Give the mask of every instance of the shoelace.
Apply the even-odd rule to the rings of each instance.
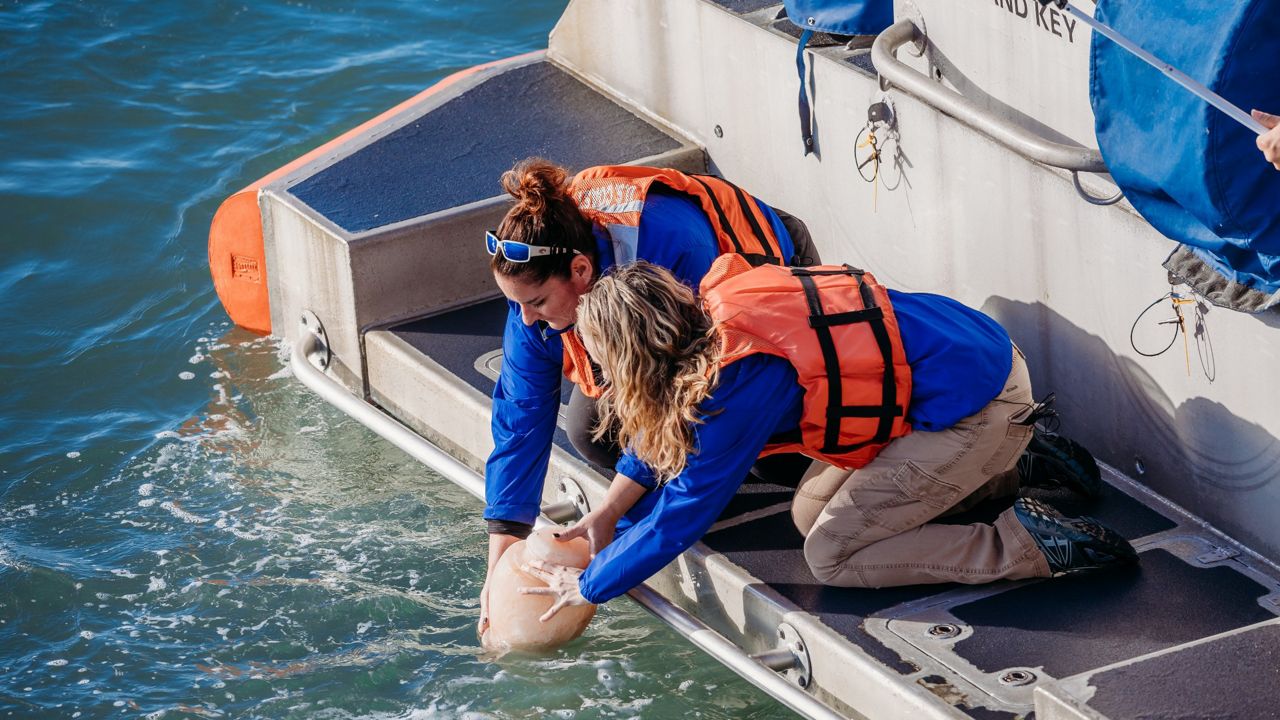
[[[1060,424],[1060,417],[1058,411],[1052,407],[1056,399],[1056,393],[1050,392],[1032,406],[1032,410],[1019,424],[1027,426],[1039,425],[1041,430],[1047,434],[1056,435]]]

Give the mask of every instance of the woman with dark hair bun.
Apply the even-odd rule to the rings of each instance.
[[[504,360],[493,398],[492,430],[495,447],[486,464],[486,518],[490,535],[488,568],[491,573],[505,549],[530,532],[537,517],[556,423],[562,374],[576,384],[568,410],[568,434],[575,447],[589,462],[616,473],[607,502],[561,536],[588,538],[593,554],[611,542],[619,515],[656,484],[651,470],[633,456],[624,454],[611,437],[592,438],[601,381],[573,326],[579,300],[609,268],[642,259],[670,270],[679,281],[694,289],[719,255],[740,253],[752,264],[807,265],[818,261],[808,231],[798,219],[770,207],[725,180],[668,169],[634,166],[596,166],[571,177],[566,169],[539,157],[522,160],[501,177],[502,188],[516,200],[496,230],[485,233],[494,277],[511,305],[503,337]],[[480,635],[488,626],[488,581],[481,597]]]

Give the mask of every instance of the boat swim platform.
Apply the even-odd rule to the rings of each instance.
[[[1279,718],[1280,574],[1270,563],[1136,481],[1104,464],[1105,498],[1085,507],[1065,495],[1045,498],[1067,512],[1092,514],[1131,540],[1143,559],[1138,569],[1048,580],[867,590],[824,587],[808,572],[788,509],[793,488],[750,477],[705,538],[645,585],[825,708],[801,714],[855,718],[1107,718],[1179,716]],[[260,192],[273,328],[290,343],[316,333],[326,376],[360,401],[377,408],[478,474],[490,450],[490,397],[501,361],[501,332],[508,307],[495,289],[479,239],[511,206],[496,180],[517,159],[537,154],[575,169],[597,164],[647,164],[705,173],[719,168],[715,155],[678,128],[546,53],[535,53],[463,73],[379,123],[317,156]],[[556,435],[543,497],[544,507],[589,506],[602,500],[610,479],[575,453],[562,429]],[[719,2],[717,12],[752,14],[761,26],[770,6],[749,2]],[[864,52],[850,51],[846,67],[874,82]],[[958,521],[989,521],[999,508],[980,509]],[[308,363],[308,354],[295,352],[294,363]]]
[[[1054,579],[973,586],[945,585],[872,590],[824,587],[807,571],[802,540],[788,512],[793,489],[750,477],[702,542],[648,584],[752,654],[776,647],[778,626],[796,627],[808,646],[812,692],[851,717],[1019,717],[1035,711],[1038,718],[1165,717],[1153,708],[1174,706],[1183,717],[1259,717],[1258,692],[1280,680],[1280,630],[1280,581],[1267,565],[1255,562],[1201,523],[1104,465],[1107,488],[1102,500],[1087,504],[1062,491],[1035,493],[1068,513],[1089,513],[1123,534],[1141,552],[1141,568]],[[374,401],[426,433],[463,415],[483,418],[501,360],[501,330],[508,304],[499,298],[370,333],[371,381],[376,389],[414,377],[413,386],[446,389],[448,402],[410,403],[419,393],[375,394]],[[603,489],[607,479],[578,456],[561,429],[556,436],[550,479],[563,476]],[[991,521],[1002,507],[993,504],[947,522]]]

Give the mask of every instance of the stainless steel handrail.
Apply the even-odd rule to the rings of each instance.
[[[313,364],[311,358],[320,348],[319,337],[305,332],[293,345],[290,366],[294,375],[308,388],[377,434],[482,500],[484,496],[484,481],[480,475],[375,406],[355,396]],[[738,674],[802,716],[822,720],[848,720],[802,690],[792,685],[782,676],[752,658],[731,642],[647,586],[641,584],[628,593],[630,597],[690,641]]]
[[[871,59],[883,85],[887,83],[928,104],[1010,149],[1036,162],[1073,171],[1104,173],[1108,171],[1098,150],[1053,142],[1035,133],[999,117],[967,98],[944,87],[896,58],[897,49],[910,42],[919,44],[925,41],[924,35],[909,18],[899,21],[879,34],[872,46]]]

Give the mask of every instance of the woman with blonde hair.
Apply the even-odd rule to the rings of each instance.
[[[591,430],[595,423],[596,372],[572,327],[578,301],[608,268],[640,258],[668,268],[681,281],[695,288],[716,257],[725,252],[740,253],[758,263],[808,263],[813,252],[808,232],[799,220],[772,208],[723,179],[662,168],[598,165],[571,176],[566,169],[541,158],[521,160],[500,181],[514,202],[497,228],[484,234],[493,277],[510,304],[503,337],[503,362],[493,395],[492,428],[494,448],[486,464],[486,519],[490,536],[488,572],[492,572],[506,549],[528,534],[537,518],[560,404],[561,381],[565,375],[575,384],[567,413],[569,438],[582,457],[607,471],[616,470],[613,491],[630,499],[643,494],[654,482],[644,466],[619,457],[622,451],[606,435],[592,441]],[[604,511],[590,514],[571,532],[587,536],[594,551],[610,541],[616,520]],[[487,578],[477,628],[482,636],[489,622]]]
[[[597,434],[614,433],[629,455],[650,468],[659,486],[629,509],[619,535],[584,571],[542,563],[530,569],[549,586],[530,592],[555,596],[555,607],[607,601],[642,582],[698,540],[721,514],[760,453],[798,450],[818,461],[797,492],[792,515],[805,536],[804,555],[817,580],[828,585],[866,587],[1044,577],[1133,563],[1137,555],[1125,540],[1089,518],[1067,518],[1042,503],[1019,497],[993,524],[949,525],[930,521],[983,499],[1012,497],[1025,479],[1016,466],[1046,409],[1034,402],[1024,359],[999,323],[945,296],[896,292],[879,285],[871,274],[846,266],[752,268],[739,257],[720,257],[702,281],[700,298],[663,268],[642,262],[615,269],[578,303],[577,330],[604,377]],[[1096,467],[1068,483],[1088,496],[1099,493]],[[1064,439],[1038,439],[1070,450],[1083,462],[1082,449]]]

